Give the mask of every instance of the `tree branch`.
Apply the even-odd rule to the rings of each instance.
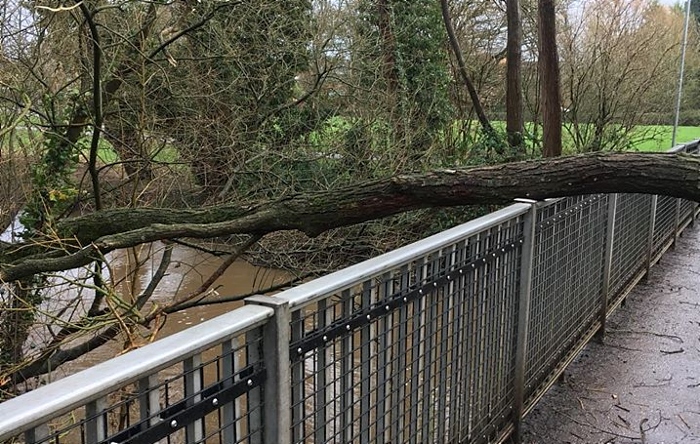
[[[99,33],[92,13],[81,0],[77,5],[80,9],[88,25],[90,31],[92,43],[93,55],[93,131],[89,156],[88,168],[91,179],[93,191],[95,207],[98,211],[102,209],[100,186],[97,167],[97,157],[100,138],[100,133],[103,122],[101,85],[101,74],[102,50],[100,43]]]
[[[426,173],[401,175],[326,191],[293,195],[277,200],[249,207],[227,205],[196,210],[150,209],[125,209],[105,211],[62,221],[57,226],[58,241],[43,239],[18,245],[0,245],[0,281],[8,282],[46,271],[59,271],[85,265],[111,251],[154,241],[186,237],[195,238],[210,238],[237,234],[260,235],[283,230],[299,230],[313,237],[327,230],[380,218],[415,209],[477,204],[503,204],[520,197],[535,199],[585,194],[618,192],[659,194],[700,201],[700,157],[684,154],[595,153],[589,155],[519,162],[483,167],[440,170]]]

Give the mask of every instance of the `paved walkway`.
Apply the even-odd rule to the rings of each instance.
[[[688,228],[674,250],[670,250],[652,270],[648,281],[642,281],[628,297],[626,304],[620,307],[608,321],[608,332],[604,345],[592,342],[566,371],[563,380],[552,388],[525,420],[523,443],[580,443],[649,444],[700,443],[700,226]]]

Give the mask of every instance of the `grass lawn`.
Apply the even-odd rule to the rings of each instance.
[[[635,132],[639,132],[641,140],[635,144],[635,150],[647,152],[664,152],[671,148],[673,126],[639,126]],[[695,140],[700,139],[700,127],[696,126],[681,126],[677,128],[676,140],[676,144],[681,144]]]

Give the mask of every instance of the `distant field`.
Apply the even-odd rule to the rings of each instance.
[[[666,151],[671,148],[672,134],[673,126],[639,126],[637,131],[643,140],[635,144],[635,148],[639,151],[653,152],[656,151]],[[694,126],[682,126],[677,128],[676,140],[676,144],[680,144],[700,139],[700,127]]]
[[[634,150],[646,152],[661,152],[669,150],[672,146],[671,145],[673,127],[670,125],[637,125],[633,131],[630,138]],[[676,140],[676,144],[681,144],[700,139],[700,126],[679,126],[677,130]],[[565,153],[572,149],[573,144],[566,130],[563,133],[563,141]],[[492,125],[502,131],[505,131],[505,121],[493,121]],[[532,133],[531,123],[528,123],[528,130]]]

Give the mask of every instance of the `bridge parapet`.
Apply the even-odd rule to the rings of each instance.
[[[22,434],[25,443],[104,443],[205,442],[209,443],[442,442],[498,442],[518,428],[521,420],[596,332],[604,334],[605,319],[698,214],[698,204],[667,197],[623,194],[581,196],[537,202],[521,202],[386,254],[304,284],[271,297],[251,297],[242,308],[0,404],[0,442]],[[697,153],[698,141],[673,150]]]

